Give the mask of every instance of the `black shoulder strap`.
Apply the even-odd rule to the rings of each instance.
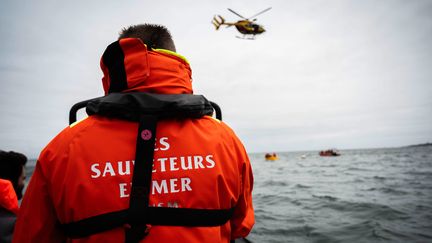
[[[85,237],[111,229],[127,225],[125,233],[126,235],[126,243],[135,243],[140,241],[146,234],[146,224],[156,225],[177,226],[216,226],[225,224],[232,216],[234,208],[217,210],[201,209],[175,208],[149,207],[149,199],[152,177],[152,168],[156,133],[157,119],[156,115],[141,115],[139,121],[139,127],[136,146],[135,162],[133,171],[131,191],[129,208],[125,210],[103,214],[78,221],[62,225],[66,236],[73,238],[78,238]]]
[[[139,126],[137,138],[135,161],[132,180],[130,201],[127,218],[131,227],[126,229],[126,243],[131,243],[138,242],[145,236],[146,228],[145,223],[140,223],[140,219],[148,208],[151,183],[152,179],[152,169],[154,153],[156,131],[157,121],[157,117],[153,115],[140,115]]]

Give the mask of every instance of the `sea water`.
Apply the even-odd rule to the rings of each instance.
[[[300,152],[280,153],[278,161],[265,161],[264,154],[250,154],[255,179],[253,196],[256,218],[256,223],[248,239],[253,242],[432,242],[432,146],[385,149],[355,150],[342,150],[340,157],[320,157],[317,152]]]
[[[255,209],[256,223],[247,239],[253,243],[270,242],[350,242],[432,242],[432,146],[358,150],[342,150],[340,157],[319,157],[318,151],[304,152],[290,152],[278,153],[279,161],[265,161],[263,153],[249,154],[254,173],[254,183],[253,200]],[[28,165],[28,179],[32,174],[35,162],[31,160]]]

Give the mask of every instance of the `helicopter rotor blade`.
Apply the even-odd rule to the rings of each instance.
[[[270,7],[266,9],[248,18],[250,19],[255,17],[271,9],[273,7]]]
[[[228,8],[228,10],[241,18],[246,19],[248,19],[244,17],[232,10],[233,9]]]

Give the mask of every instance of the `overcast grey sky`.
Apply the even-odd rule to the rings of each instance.
[[[225,120],[243,141],[249,152],[262,152],[324,149],[330,147],[347,148],[391,147],[432,141],[432,1],[377,0],[250,1],[47,1],[6,1],[0,4],[0,32],[2,39],[0,50],[0,149],[24,152],[31,158],[37,157],[42,148],[67,125],[69,108],[76,102],[103,95],[99,65],[100,57],[107,45],[116,40],[119,30],[129,25],[147,22],[166,25],[171,31],[176,43],[178,52],[188,58],[192,66],[195,93],[204,95],[221,106]],[[268,31],[252,41],[235,38],[238,34],[234,28],[223,28],[216,32],[210,21],[215,14],[220,14],[229,22],[239,18],[226,10],[232,8],[247,18],[268,7],[272,9],[258,17],[258,23],[263,24]]]

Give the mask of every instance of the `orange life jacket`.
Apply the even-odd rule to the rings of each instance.
[[[245,237],[250,231],[254,223],[254,218],[251,194],[253,182],[252,170],[245,149],[234,133],[226,124],[209,116],[193,119],[167,119],[159,121],[155,130],[141,128],[137,122],[105,116],[97,113],[66,128],[51,141],[41,153],[33,175],[23,200],[15,231],[13,242],[63,242],[66,238],[61,225],[80,221],[100,215],[130,209],[132,175],[134,175],[134,160],[139,157],[136,147],[140,140],[154,139],[154,151],[150,186],[144,194],[148,195],[148,207],[155,208],[194,209],[200,210],[230,211],[232,214],[227,222],[216,226],[167,226],[162,223],[156,223],[147,229],[148,233],[140,242],[227,242],[231,239]],[[101,65],[104,73],[103,84],[106,93],[119,92],[142,92],[164,94],[192,94],[190,65],[184,59],[169,52],[157,50],[149,51],[139,39],[123,39],[110,45],[102,58]],[[125,229],[130,225],[125,225],[77,239],[69,239],[69,242],[123,242],[125,238]],[[188,215],[173,213],[184,219]],[[157,221],[157,216],[152,215],[153,219]]]

